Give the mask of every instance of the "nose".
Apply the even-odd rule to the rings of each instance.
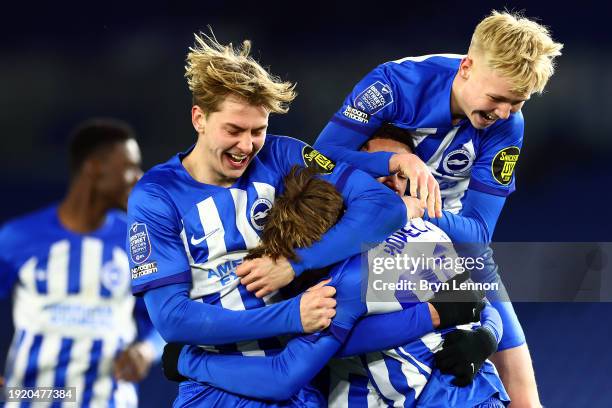
[[[243,132],[240,137],[240,139],[237,145],[237,147],[240,151],[242,153],[246,154],[250,154],[253,150],[253,139],[250,133],[251,132]]]
[[[509,103],[500,103],[496,108],[494,112],[496,116],[502,119],[508,119],[512,108],[512,105]]]
[[[383,183],[394,191],[399,193],[399,177],[396,175],[398,174],[394,174],[389,176],[384,179]]]

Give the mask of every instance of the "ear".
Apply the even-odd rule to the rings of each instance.
[[[88,178],[93,179],[97,178],[101,172],[101,161],[96,157],[92,156],[83,162],[81,173],[87,176]]]
[[[192,125],[198,134],[202,133],[204,131],[206,119],[206,115],[204,111],[198,106],[194,105],[191,110]]]
[[[473,60],[469,55],[465,57],[464,57],[461,61],[459,69],[459,74],[461,78],[465,80],[469,79],[470,74],[473,67]]]

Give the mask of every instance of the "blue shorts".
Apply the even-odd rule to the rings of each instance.
[[[279,402],[275,401],[268,401],[253,399],[230,393],[211,386],[206,384],[190,381],[182,381],[179,386],[178,395],[174,402],[173,407],[196,408],[207,408],[211,407],[222,408],[232,407],[251,408],[287,408],[291,407],[302,408],[315,408],[326,407],[327,403],[320,392],[313,387],[308,385],[304,387],[295,395],[291,399]],[[252,386],[257,387],[256,379]]]
[[[506,404],[499,399],[495,397],[492,397],[485,401],[474,408],[505,408]]]

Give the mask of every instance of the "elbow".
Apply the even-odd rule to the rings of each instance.
[[[277,401],[281,401],[288,400],[298,393],[303,386],[304,385],[293,379],[289,376],[283,376],[283,378],[279,380],[278,390],[275,390],[274,395],[272,395],[270,399]]]

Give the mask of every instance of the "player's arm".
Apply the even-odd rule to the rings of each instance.
[[[275,137],[268,141],[265,148],[260,154],[263,160],[272,161],[286,176],[295,165],[313,167],[320,172],[323,179],[333,184],[343,197],[346,210],[338,222],[323,235],[321,239],[309,247],[296,250],[298,259],[290,262],[284,258],[274,261],[267,257],[246,261],[237,268],[236,273],[248,290],[254,292],[257,297],[261,297],[286,285],[306,270],[321,268],[335,263],[362,252],[366,246],[382,241],[391,233],[405,224],[407,220],[407,212],[405,204],[396,194],[364,173],[345,163],[336,164],[303,142],[287,137]]]
[[[443,373],[455,376],[453,383],[458,386],[467,386],[473,381],[474,377],[487,358],[495,352],[503,334],[503,327],[501,318],[496,309],[488,304],[482,312],[482,326],[474,330],[467,330],[459,329],[448,333],[445,337],[442,350],[435,354],[436,367]]]
[[[397,154],[386,152],[375,152],[371,153],[358,151],[385,122],[408,121],[414,116],[414,106],[404,96],[408,94],[418,79],[412,78],[408,71],[398,73],[398,69],[407,69],[395,63],[386,63],[377,67],[363,78],[346,98],[341,108],[336,112],[317,138],[314,147],[334,160],[348,163],[366,172],[375,178],[399,172],[409,178],[411,189],[410,194],[414,197],[418,197],[423,208],[427,207],[430,217],[440,217],[441,201],[438,183],[422,160],[412,153]]]
[[[181,237],[182,224],[170,200],[165,196],[165,192],[155,185],[139,185],[134,190],[130,198],[128,207],[129,229],[127,248],[130,255],[130,263],[132,278],[132,292],[137,295],[143,295],[152,322],[166,342],[182,342],[192,344],[220,344],[250,339],[256,339],[291,333],[303,333],[301,317],[310,322],[306,315],[301,316],[301,298],[292,299],[268,307],[242,311],[232,311],[190,299],[191,279],[190,267]],[[306,308],[304,314],[317,309]]]
[[[438,226],[447,233],[454,243],[487,243],[491,241],[496,224],[506,199],[515,189],[514,170],[522,144],[524,125],[522,114],[518,111],[508,119],[497,124],[485,134],[479,144],[476,159],[471,171],[470,185],[462,201],[462,210],[457,214],[453,214],[447,211],[443,211],[442,217],[437,219],[430,219],[426,213],[423,218]]]

